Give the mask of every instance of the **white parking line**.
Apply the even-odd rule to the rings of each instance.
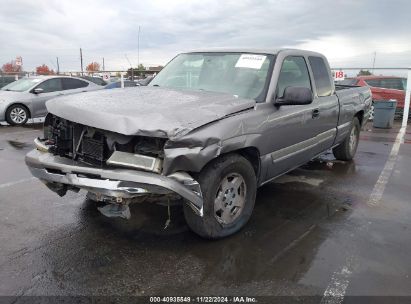
[[[323,304],[339,304],[343,302],[346,290],[349,284],[349,277],[352,272],[352,259],[351,257],[346,260],[346,265],[339,270],[334,273],[331,278],[331,281],[325,290],[324,295],[320,303]]]
[[[6,188],[12,186],[16,185],[17,184],[23,183],[34,180],[35,178],[36,177],[32,177],[30,178],[24,179],[12,182],[1,184],[0,185],[0,189]]]
[[[371,193],[367,202],[367,205],[373,207],[378,206],[380,202],[387,184],[390,178],[398,156],[400,146],[404,141],[404,137],[406,132],[406,128],[402,127],[397,136],[394,144],[391,150],[387,161]],[[346,264],[339,270],[333,273],[331,280],[324,293],[321,304],[338,304],[343,302],[345,294],[349,284],[349,278],[352,273],[352,262],[353,258],[349,257],[346,261]]]
[[[386,186],[390,178],[396,162],[398,155],[400,146],[404,141],[404,139],[406,128],[404,127],[400,129],[387,161],[378,179],[366,204],[373,207],[379,205]]]

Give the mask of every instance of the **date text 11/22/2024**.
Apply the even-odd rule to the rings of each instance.
[[[191,297],[185,296],[187,297],[170,296],[170,297],[167,296],[163,297],[150,297],[150,303],[257,303],[256,297],[240,296],[227,297],[225,296],[205,296]]]

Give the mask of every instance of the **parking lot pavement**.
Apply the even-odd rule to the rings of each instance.
[[[411,133],[405,133],[404,143],[397,144],[399,128],[388,130],[374,130],[370,127],[362,133],[358,153],[354,162],[335,162],[330,153],[260,188],[254,213],[248,225],[237,235],[218,241],[206,241],[190,232],[184,222],[181,207],[173,206],[171,227],[164,229],[167,213],[164,206],[144,204],[132,206],[132,217],[130,221],[106,218],[99,213],[92,202],[86,200],[84,193],[71,193],[61,199],[30,175],[23,161],[25,155],[32,147],[32,139],[41,134],[40,125],[35,124],[26,128],[0,127],[0,295],[267,295],[335,295],[339,296],[362,295],[411,295],[411,265],[410,261],[411,209],[410,197],[411,163]]]

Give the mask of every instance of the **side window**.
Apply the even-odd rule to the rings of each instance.
[[[62,78],[64,90],[68,90],[81,88],[86,87],[90,84],[89,83],[78,79],[70,78]]]
[[[365,81],[367,84],[368,85],[372,87],[382,87],[382,84],[380,79],[368,79],[370,80],[365,80]]]
[[[403,85],[402,80],[401,78],[385,78],[387,79],[382,79],[382,85],[384,88],[391,89],[402,90],[404,89]]]
[[[62,91],[63,89],[61,81],[61,78],[54,78],[47,80],[39,84],[36,88],[42,88],[44,93],[54,92],[57,91]]]
[[[304,58],[296,56],[288,56],[283,62],[280,73],[277,86],[277,97],[283,97],[285,88],[290,86],[303,87],[309,88],[311,90],[311,86],[309,74],[307,66]]]
[[[407,79],[406,78],[402,78],[403,90],[406,90],[407,88]]]
[[[309,57],[309,60],[311,68],[313,73],[314,81],[316,86],[317,94],[319,97],[330,96],[332,93],[332,85],[330,76],[329,71],[322,57]]]
[[[350,86],[357,85],[357,79],[353,78],[347,78],[345,79],[340,81],[336,81],[336,84],[339,85],[348,85]]]

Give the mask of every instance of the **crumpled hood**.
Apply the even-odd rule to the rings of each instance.
[[[136,135],[175,138],[182,136],[194,129],[206,124],[220,119],[228,115],[254,107],[255,100],[237,98],[228,94],[215,93],[200,91],[180,91],[157,87],[139,87],[131,88],[97,91],[60,97],[47,102],[47,108],[49,112],[65,119],[85,125],[126,135]]]

